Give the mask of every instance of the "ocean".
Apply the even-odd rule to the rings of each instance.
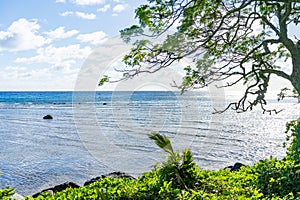
[[[136,176],[140,176],[142,172],[151,170],[156,162],[161,162],[166,154],[161,150],[147,137],[153,131],[158,131],[170,137],[175,150],[180,151],[186,148],[190,148],[197,164],[204,169],[220,169],[239,161],[250,166],[260,160],[271,156],[281,158],[286,154],[282,144],[286,139],[285,128],[286,121],[299,118],[300,107],[296,100],[290,98],[278,103],[276,99],[270,99],[270,107],[284,110],[278,114],[269,115],[264,113],[259,109],[244,113],[237,113],[231,110],[221,114],[213,114],[215,105],[225,105],[233,99],[216,99],[206,91],[188,92],[182,95],[178,92],[166,91],[134,91],[120,92],[0,92],[0,183],[2,188],[9,186],[17,189],[17,193],[24,195],[31,195],[46,188],[70,181],[82,184],[86,181],[97,176],[114,171],[123,171]],[[44,120],[42,116],[49,115],[53,116],[53,120]]]

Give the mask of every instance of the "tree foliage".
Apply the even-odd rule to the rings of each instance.
[[[135,40],[133,49],[124,58],[124,62],[133,68],[126,71],[126,78],[131,77],[143,72],[153,73],[163,68],[168,67],[186,57],[193,57],[194,65],[185,67],[186,74],[180,87],[182,91],[192,88],[204,87],[218,81],[226,82],[222,87],[228,87],[242,83],[246,88],[240,100],[230,103],[225,110],[231,108],[238,111],[244,111],[251,110],[255,105],[260,105],[263,110],[271,113],[276,110],[267,110],[265,106],[267,103],[265,97],[272,74],[278,76],[289,81],[293,86],[296,93],[300,94],[300,42],[296,35],[292,35],[289,31],[299,29],[300,15],[300,0],[214,0],[210,1],[204,0],[148,0],[149,3],[136,9],[136,17],[139,21],[139,25],[134,25],[121,31],[121,36],[127,43],[137,36],[147,36],[142,39]],[[151,43],[149,38],[158,37],[173,28],[175,32],[166,36],[162,43]],[[286,70],[289,65],[292,69]]]

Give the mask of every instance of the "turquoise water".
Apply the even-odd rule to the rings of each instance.
[[[219,169],[238,161],[247,164],[252,164],[261,159],[274,155],[280,158],[285,155],[281,144],[285,139],[284,128],[286,121],[299,117],[299,105],[293,100],[288,100],[282,104],[272,100],[270,106],[277,108],[286,107],[279,115],[263,115],[260,110],[239,114],[229,111],[221,115],[213,115],[213,106],[216,101],[205,92],[187,93],[182,96],[176,92],[140,92],[76,92],[0,92],[0,167],[1,171],[0,182],[2,187],[9,186],[17,188],[17,192],[24,195],[29,195],[49,187],[68,181],[72,181],[81,184],[85,181],[101,174],[119,170],[127,172],[137,176],[143,171],[150,170],[154,163],[160,161],[163,154],[146,136],[152,131],[159,131],[169,136],[178,150],[188,147],[192,149],[196,163],[205,169]],[[48,114],[52,115],[54,120],[42,120],[43,116]]]

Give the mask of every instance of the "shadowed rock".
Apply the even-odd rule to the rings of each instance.
[[[80,186],[75,183],[71,182],[68,182],[61,184],[54,187],[43,190],[40,192],[33,195],[31,196],[35,198],[37,197],[43,193],[46,192],[50,194],[51,195],[55,194],[56,193],[64,190],[68,188],[79,188]]]
[[[241,170],[239,169],[243,166],[247,166],[241,163],[238,162],[236,163],[232,166],[225,167],[224,169],[229,169],[232,173],[232,171],[236,171]]]
[[[47,115],[42,118],[44,119],[52,119],[54,118],[50,115]]]
[[[85,182],[84,185],[84,186],[91,185],[89,184],[93,183],[102,178],[108,177],[121,178],[128,178],[132,180],[135,179],[134,177],[130,175],[123,172],[114,172],[104,175],[102,175],[98,177],[97,177]]]

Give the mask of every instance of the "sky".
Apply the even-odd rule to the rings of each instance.
[[[120,62],[122,57],[121,54],[129,51],[128,46],[123,46],[118,39],[119,35],[119,31],[132,25],[138,23],[134,11],[140,5],[146,3],[146,0],[26,0],[0,0],[0,91],[72,91],[77,89],[90,90],[94,90],[102,75],[106,75],[106,70],[113,74],[113,69],[105,69],[108,65],[113,66]],[[149,78],[141,76],[137,81],[130,81],[125,84],[127,86],[122,90],[134,90],[137,88],[148,90],[170,90],[169,83],[173,81],[165,77],[179,77],[181,72],[175,71],[167,71]],[[291,27],[289,33],[292,37],[296,36],[300,38],[299,31],[299,27]],[[286,84],[277,81],[276,79],[274,88],[278,89]],[[114,90],[118,86],[113,84],[103,88],[105,90]],[[97,57],[89,67],[86,63],[89,59]],[[148,80],[147,84],[140,84],[145,83],[144,79]],[[287,66],[286,62],[281,66]],[[81,81],[78,87],[78,80]],[[103,66],[96,65],[102,63]],[[114,60],[118,57],[118,61]]]
[[[16,0],[0,0],[0,91],[49,91],[54,90],[73,91],[78,74],[83,64],[91,53],[102,44],[111,39],[119,35],[119,31],[132,25],[137,23],[135,18],[134,11],[137,7],[146,1],[120,0]]]

